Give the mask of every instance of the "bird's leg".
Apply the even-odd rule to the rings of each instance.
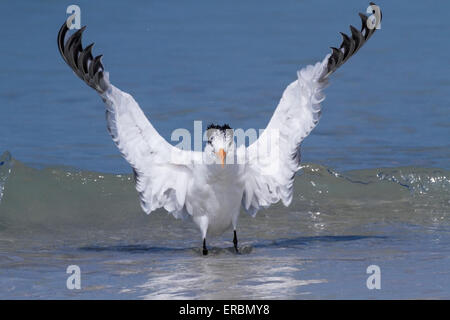
[[[208,254],[208,250],[206,246],[206,238],[204,238],[203,241],[203,255],[207,255]]]
[[[238,246],[238,242],[237,237],[236,230],[234,230],[234,237],[233,239],[234,247],[236,251],[236,253],[239,253]]]

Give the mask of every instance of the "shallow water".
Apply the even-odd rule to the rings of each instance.
[[[192,221],[176,220],[161,210],[147,216],[140,210],[132,176],[71,170],[62,168],[33,169],[11,159],[9,174],[4,187],[4,196],[0,205],[0,286],[3,298],[138,298],[155,299],[178,298],[226,299],[271,298],[280,299],[315,298],[448,298],[450,282],[448,266],[450,262],[450,171],[408,167],[363,170],[340,173],[319,165],[305,164],[300,175],[296,178],[293,204],[288,208],[278,205],[260,212],[255,219],[242,212],[239,223],[238,234],[241,255],[233,252],[231,231],[216,239],[209,239],[210,254],[202,257],[200,235]],[[66,288],[66,267],[77,264],[81,270],[81,291],[71,291]],[[381,290],[368,290],[366,286],[366,268],[377,264],[381,269]]]
[[[209,239],[210,256],[201,256],[199,233],[192,222],[176,220],[160,210],[147,217],[140,209],[129,165],[120,157],[105,128],[104,111],[101,100],[72,74],[57,53],[56,34],[66,17],[67,4],[42,1],[0,2],[4,28],[0,28],[3,44],[0,65],[0,298],[144,298],[151,299],[172,298],[235,299],[242,298],[311,299],[330,298],[450,298],[449,254],[450,246],[450,108],[447,60],[450,32],[448,21],[449,2],[377,2],[383,9],[383,26],[357,55],[335,74],[326,92],[321,121],[302,146],[303,168],[296,179],[294,201],[288,209],[278,204],[252,218],[242,212],[238,230],[241,254],[233,254],[231,231],[216,239]],[[193,131],[193,121],[228,123],[235,128],[264,128],[286,86],[295,79],[297,69],[322,59],[329,47],[340,44],[339,32],[360,23],[357,12],[364,12],[369,1],[348,1],[341,3],[326,1],[244,1],[213,2],[204,0],[187,4],[181,1],[160,2],[78,1],[82,14],[82,25],[86,24],[85,44],[95,40],[94,54],[104,53],[103,61],[115,85],[133,94],[158,131],[168,140],[177,127]],[[81,290],[66,289],[66,267],[77,264],[81,269]],[[378,265],[381,270],[381,290],[368,290],[366,285],[368,265]]]

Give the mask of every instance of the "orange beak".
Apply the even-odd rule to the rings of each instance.
[[[222,167],[223,169],[224,167],[226,156],[226,152],[222,148],[218,150],[220,151],[216,153],[219,158],[220,158]]]

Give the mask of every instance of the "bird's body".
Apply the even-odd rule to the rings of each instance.
[[[217,165],[198,165],[194,170],[194,177],[192,182],[192,186],[188,192],[186,202],[193,208],[192,215],[194,222],[200,227],[203,238],[207,235],[219,235],[229,229],[232,225],[236,226],[237,220],[240,212],[241,204],[244,188],[244,183],[240,174],[243,170],[242,165],[226,165],[224,169]],[[204,223],[207,227],[201,227]]]
[[[101,56],[93,57],[91,53],[92,45],[83,49],[81,42],[83,27],[65,41],[65,36],[68,30],[67,23],[63,24],[58,35],[58,44],[61,55],[78,76],[99,93],[106,105],[107,128],[123,156],[131,165],[135,174],[136,186],[143,210],[148,214],[159,208],[163,208],[178,218],[191,218],[199,227],[203,241],[203,254],[207,253],[205,237],[221,234],[232,227],[234,231],[234,247],[238,250],[236,233],[237,221],[241,208],[253,216],[260,210],[280,201],[288,207],[292,199],[294,177],[300,166],[300,144],[317,124],[321,113],[321,103],[324,99],[323,89],[327,86],[329,75],[350,58],[369,38],[375,30],[367,27],[367,17],[360,14],[363,25],[360,32],[351,26],[352,37],[343,34],[343,41],[339,49],[333,48],[333,52],[314,65],[307,66],[298,72],[298,78],[287,87],[265,131],[247,147],[235,145],[233,131],[229,126],[210,125],[207,131],[207,143],[203,152],[182,150],[171,145],[159,135],[131,95],[110,84],[108,75],[100,61]]]

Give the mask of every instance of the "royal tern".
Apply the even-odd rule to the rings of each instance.
[[[122,155],[130,164],[134,172],[142,209],[148,214],[159,208],[163,208],[176,217],[191,217],[200,230],[203,243],[203,254],[207,255],[206,236],[221,234],[232,226],[234,234],[234,249],[238,252],[236,228],[241,206],[254,217],[260,208],[265,208],[280,201],[287,207],[292,202],[294,177],[300,166],[300,144],[317,124],[320,116],[321,103],[324,99],[323,91],[330,75],[360,49],[376,30],[369,25],[367,15],[360,14],[362,25],[360,31],[350,25],[351,36],[341,33],[343,39],[339,48],[335,48],[320,62],[305,67],[298,72],[298,78],[287,87],[266,129],[257,140],[247,147],[243,146],[236,148],[232,129],[227,125],[210,125],[207,131],[208,140],[203,152],[182,150],[169,144],[154,128],[131,95],[118,89],[109,82],[109,75],[102,66],[101,55],[94,57],[91,52],[93,44],[83,48],[82,41],[83,27],[66,39],[69,21],[64,22],[57,36],[59,50],[63,58],[79,78],[99,93],[106,105],[107,128]],[[269,144],[270,132],[276,132],[275,148],[270,152],[260,152]],[[239,154],[244,154],[243,161],[237,161]]]

